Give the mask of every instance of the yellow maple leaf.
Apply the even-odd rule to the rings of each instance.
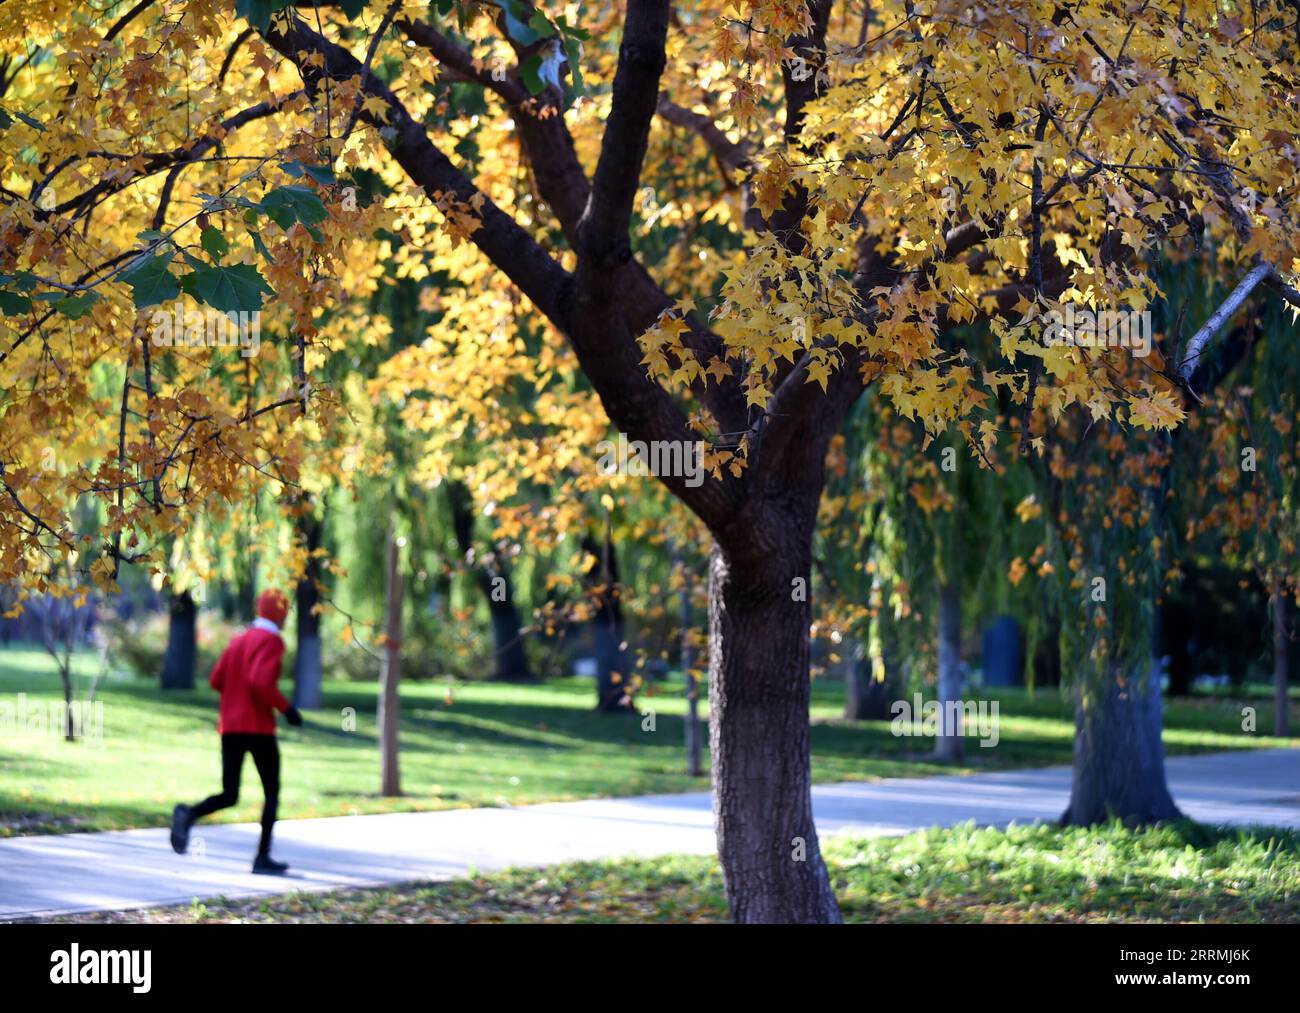
[[[375,117],[384,123],[388,123],[390,111],[387,103],[382,97],[371,95],[364,100],[361,105],[362,111]]]

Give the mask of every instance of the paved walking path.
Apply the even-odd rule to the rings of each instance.
[[[274,852],[293,867],[286,878],[255,876],[248,871],[259,831],[255,824],[196,826],[188,856],[172,853],[164,828],[0,839],[0,919],[185,902],[222,895],[230,897],[444,878],[514,866],[539,866],[565,861],[675,853],[710,853],[715,847],[707,792],[501,808],[292,820],[277,824]],[[818,831],[890,835],[973,820],[981,826],[1057,819],[1066,805],[1069,784],[1068,767],[979,774],[828,784],[813,789]],[[1300,828],[1300,750],[1262,750],[1172,758],[1167,765],[1171,790],[1185,814],[1208,823],[1263,824]]]

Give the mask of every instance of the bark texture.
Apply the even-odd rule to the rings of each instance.
[[[714,780],[714,812],[718,846],[732,916],[738,923],[836,923],[842,920],[821,854],[812,814],[809,722],[809,606],[805,595],[791,594],[799,577],[807,587],[812,543],[795,528],[772,540],[765,564],[730,558],[723,548],[714,549],[710,569],[710,742]]]
[[[381,794],[385,796],[397,796],[401,794],[399,759],[400,701],[398,690],[401,674],[401,648],[404,583],[400,566],[401,552],[401,541],[390,531],[387,544],[386,569],[386,606],[385,645],[381,664],[380,695],[377,719],[380,742],[381,766]]]
[[[1162,737],[1162,702],[1158,678],[1152,672],[1130,679],[1115,672],[1097,697],[1081,697],[1076,709],[1076,733],[1071,798],[1061,822],[1068,825],[1092,825],[1118,818],[1131,825],[1183,818],[1171,796],[1166,781]]]

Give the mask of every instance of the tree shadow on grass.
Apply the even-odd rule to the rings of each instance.
[[[30,780],[73,776],[85,769],[81,756],[71,757],[66,761],[47,754],[11,753],[0,752],[0,767],[8,777],[16,774]],[[77,749],[85,744],[79,742],[67,743],[60,740],[61,744],[65,745],[70,749]]]
[[[106,827],[147,827],[168,825],[168,814],[132,805],[111,802],[91,804],[66,803],[46,797],[38,799],[24,798],[13,792],[0,790],[0,840],[16,836],[33,836],[102,830]]]
[[[589,748],[593,745],[661,747],[684,740],[684,717],[656,713],[652,730],[643,730],[644,716],[639,712],[604,714],[590,710],[559,705],[459,698],[450,706],[431,700],[403,702],[403,727],[425,732],[439,739],[452,738],[456,741],[484,741],[527,748],[571,751]]]
[[[1160,825],[1160,829],[1173,836],[1184,845],[1202,852],[1231,848],[1238,849],[1245,847],[1271,851],[1289,855],[1300,861],[1300,831],[1285,828],[1264,826],[1216,826],[1189,820],[1182,820]]]
[[[1069,762],[1071,745],[1047,733],[1018,730],[1014,737],[1003,737],[996,747],[982,747],[980,734],[966,735],[965,759],[955,765],[937,760],[933,757],[934,739],[926,737],[894,735],[889,721],[851,721],[835,720],[814,722],[811,732],[814,755],[851,757],[904,765],[897,772],[898,776],[909,776],[908,766],[916,767],[910,773],[939,773],[953,768],[1000,769],[1015,766],[1044,766]]]

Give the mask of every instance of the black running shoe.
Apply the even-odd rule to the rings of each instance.
[[[267,854],[259,854],[253,863],[252,872],[256,874],[279,875],[285,874],[289,867],[287,863],[276,861]]]
[[[191,810],[189,806],[183,804],[179,804],[174,807],[170,839],[171,845],[177,854],[183,854],[187,852],[191,820]]]

